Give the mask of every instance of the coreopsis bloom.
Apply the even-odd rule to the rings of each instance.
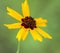
[[[40,27],[46,27],[47,20],[46,20],[42,18],[35,18],[35,19],[31,16],[30,15],[29,7],[27,1],[28,0],[25,0],[23,4],[22,2],[22,10],[23,16],[19,13],[12,9],[8,7],[7,6],[8,15],[12,16],[14,18],[19,21],[18,23],[8,24],[3,24],[7,27],[9,28],[7,29],[15,29],[20,28],[19,32],[18,32],[16,37],[18,41],[23,40],[25,40],[28,34],[29,31],[31,33],[34,40],[39,40],[41,43],[43,40],[43,36],[45,38],[52,39],[52,37],[47,33],[43,31]]]

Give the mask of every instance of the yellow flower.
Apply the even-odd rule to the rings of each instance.
[[[23,12],[23,16],[15,11],[15,10],[12,9],[11,8],[7,7],[8,15],[12,16],[13,18],[15,18],[16,20],[21,21],[17,23],[13,23],[13,24],[4,24],[4,26],[8,27],[8,29],[16,29],[16,28],[21,28],[18,33],[18,32],[16,37],[18,39],[19,42],[20,40],[25,40],[28,34],[29,31],[31,33],[34,40],[39,40],[40,42],[42,42],[43,38],[41,37],[48,38],[48,39],[52,39],[52,37],[48,34],[45,32],[41,28],[38,27],[46,27],[47,20],[41,18],[36,18],[35,19],[30,16],[30,11],[29,11],[29,7],[27,2],[27,0],[24,1],[24,3],[22,3],[22,12]],[[40,34],[42,34],[40,35]],[[43,35],[41,36],[41,35]]]

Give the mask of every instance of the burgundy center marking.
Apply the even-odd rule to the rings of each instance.
[[[31,17],[26,17],[22,19],[22,24],[21,25],[25,27],[23,28],[29,28],[33,30],[35,27],[36,29],[36,21]]]

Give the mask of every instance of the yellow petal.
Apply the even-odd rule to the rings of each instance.
[[[41,29],[40,28],[36,28],[36,31],[40,33],[40,35],[41,33],[44,38],[52,39],[52,38],[49,34],[45,32]]]
[[[25,0],[23,4],[22,2],[22,10],[24,17],[29,16],[30,16],[29,7],[27,1],[28,0]]]
[[[25,40],[28,34],[28,29],[26,29],[22,36],[22,40]]]
[[[38,41],[42,42],[42,37],[34,30],[30,30],[31,33],[35,41],[36,40],[40,40]]]
[[[12,29],[21,28],[21,23],[15,23],[11,24],[5,24],[3,25],[9,28],[7,29]]]
[[[32,36],[34,39],[35,41],[37,39],[34,33],[32,33],[31,29],[30,32],[32,35]]]
[[[9,15],[16,19],[17,20],[21,21],[21,20],[23,17],[18,13],[14,10],[8,7],[7,6],[8,15]]]
[[[35,21],[36,19],[36,24],[37,26],[46,27],[47,20],[40,18],[36,18]]]
[[[17,34],[16,39],[17,37],[18,41],[20,41],[22,37],[23,33],[24,35],[25,29],[23,28],[21,28]]]

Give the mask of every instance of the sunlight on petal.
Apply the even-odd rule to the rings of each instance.
[[[21,28],[17,34],[16,39],[18,39],[18,41],[20,41],[24,32],[25,32],[25,29],[23,28]]]
[[[32,36],[34,39],[35,40],[37,40],[36,35],[33,33],[32,33],[31,29],[30,32]]]
[[[40,35],[41,33],[44,38],[52,39],[52,37],[47,33],[42,30],[43,29],[37,28],[36,31],[40,33]]]
[[[28,29],[25,29],[25,31],[22,36],[22,40],[25,40],[28,34]]]
[[[3,25],[9,28],[7,29],[12,29],[21,28],[21,26],[22,28],[21,23],[15,23],[11,24],[5,24]]]
[[[28,5],[27,0],[25,0],[23,4],[22,2],[22,10],[24,17],[29,16],[30,16],[29,6]]]
[[[30,30],[31,33],[35,41],[36,40],[40,40],[38,41],[42,42],[42,37],[34,30]]]
[[[37,18],[35,19],[36,21],[36,25],[42,27],[46,27],[47,20],[41,18]]]
[[[17,20],[21,21],[21,20],[23,17],[18,13],[14,10],[8,7],[7,6],[8,15],[9,15],[16,19]]]

